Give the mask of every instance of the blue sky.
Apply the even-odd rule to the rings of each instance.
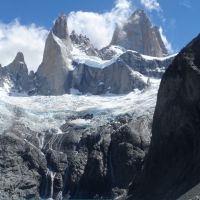
[[[0,11],[0,64],[3,57],[3,44],[6,44],[5,37],[5,32],[10,30],[13,26],[14,20],[18,18],[18,29],[21,25],[28,33],[31,31],[35,38],[39,37],[38,41],[42,43],[38,47],[43,48],[42,40],[44,39],[46,34],[45,31],[50,29],[56,17],[61,14],[67,14],[73,11],[71,23],[75,23],[76,25],[77,32],[82,32],[86,29],[95,29],[92,21],[90,25],[83,27],[80,23],[87,24],[87,20],[92,17],[96,17],[96,15],[86,15],[84,12],[96,14],[100,14],[101,18],[97,18],[97,26],[99,26],[98,22],[102,23],[102,16],[111,19],[118,15],[116,9],[116,1],[121,2],[131,3],[133,8],[141,8],[145,10],[155,25],[161,26],[166,37],[175,52],[179,50],[183,47],[200,32],[199,20],[200,18],[200,0],[17,0],[1,0]],[[91,32],[92,31],[86,32],[90,38],[96,35],[95,30],[93,36]],[[102,36],[112,32],[112,30],[106,31],[105,29]],[[108,41],[97,40],[97,47],[100,42],[105,43]],[[124,16],[131,12],[129,7],[127,12],[123,13]],[[16,41],[15,37],[11,34],[10,39]],[[89,17],[85,21],[81,21],[84,16]],[[4,32],[4,36],[1,37],[1,27]],[[74,17],[78,17],[79,21],[73,21]],[[36,27],[31,27],[29,26],[34,23]],[[74,29],[75,24],[70,26]],[[78,10],[83,12],[77,14]],[[7,51],[6,56],[10,50],[8,48]],[[97,38],[92,38],[93,42]],[[37,59],[41,59],[41,54]],[[14,34],[14,28],[11,33]],[[11,46],[11,41],[9,41],[9,45]],[[111,18],[111,14],[115,13]],[[8,23],[10,27],[6,27]],[[98,32],[99,27],[96,27]],[[7,62],[4,60],[3,64]],[[23,38],[26,38],[25,34]],[[40,53],[44,50],[42,49]]]

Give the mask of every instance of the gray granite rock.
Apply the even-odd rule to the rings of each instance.
[[[44,53],[42,62],[38,69],[37,74],[39,84],[38,91],[40,94],[47,95],[53,94],[56,95],[62,94],[67,92],[68,87],[66,84],[67,77],[70,70],[70,64],[71,66],[70,57],[70,52],[72,48],[70,38],[68,34],[67,19],[65,16],[60,16],[56,21],[52,30],[49,34],[46,41]]]
[[[18,93],[28,92],[34,89],[35,85],[34,81],[35,77],[35,74],[32,72],[28,73],[28,68],[25,61],[24,56],[22,52],[18,52],[14,60],[8,65],[4,67],[0,67],[0,87],[9,88],[10,92],[20,92]]]
[[[121,25],[117,25],[111,42],[111,45],[118,45],[124,47],[124,48],[134,50],[142,54],[159,57],[161,57],[167,54],[168,54],[167,50],[163,42],[159,31],[157,27],[154,27],[151,23],[149,19],[143,10],[136,10],[131,16],[125,24]]]
[[[94,47],[90,40],[87,36],[83,36],[82,34],[78,35],[75,31],[71,31],[73,32],[70,35],[70,37],[72,44],[82,52],[84,52],[86,55],[91,56],[98,56],[96,57],[100,56],[99,50]]]
[[[145,88],[147,84],[138,74],[134,74],[131,68],[124,62],[120,60],[120,61],[116,62],[109,66],[102,69],[98,68],[90,67],[86,65],[82,64],[81,65],[79,64],[73,72],[72,75],[72,80],[71,84],[72,88],[78,89],[79,91],[83,93],[100,94],[104,94],[107,92],[117,94],[121,94],[130,92],[134,90],[135,89],[139,89],[141,90]]]
[[[132,70],[139,72],[144,75],[151,78],[161,78],[163,74],[171,63],[173,62],[174,56],[161,60],[159,60],[159,58],[150,59],[146,59],[140,54],[136,52],[130,51],[128,51],[126,52],[120,56],[120,60],[121,59],[128,65],[129,65]]]

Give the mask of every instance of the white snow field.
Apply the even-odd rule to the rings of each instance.
[[[82,51],[78,48],[74,46],[73,49],[72,53],[73,61],[74,61],[80,64],[86,64],[86,65],[91,67],[98,68],[102,69],[116,62],[116,61],[123,53],[127,52],[138,53],[137,51],[130,50],[126,50],[119,46],[110,46],[110,48],[109,49],[115,52],[115,56],[110,60],[102,60],[101,58],[94,56],[90,56],[86,55],[86,53]],[[148,61],[151,60],[163,61],[170,58],[174,57],[178,54],[175,54],[163,57],[154,57],[141,54],[140,54],[142,58]]]
[[[87,125],[95,128],[98,125],[103,125],[118,115],[128,113],[132,115],[142,116],[148,114],[152,116],[154,111],[159,84],[161,80],[155,79],[151,79],[151,85],[143,91],[136,90],[126,95],[115,95],[109,94],[101,96],[89,95],[91,94],[85,95],[68,94],[60,96],[25,96],[14,94],[10,95],[7,91],[8,88],[5,89],[1,88],[0,93],[0,133],[7,131],[16,123],[23,124],[31,129],[31,130],[41,132],[51,129],[55,129],[58,134],[61,133],[60,126],[65,123],[65,120],[70,116],[80,114],[94,114],[93,118],[89,120],[77,120],[71,121],[72,124],[83,125]]]
[[[72,53],[73,61],[74,61],[80,64],[86,64],[86,65],[91,67],[98,68],[102,69],[114,63],[118,59],[120,55],[124,53],[124,52],[120,47],[114,46],[112,46],[109,48],[117,54],[110,60],[102,60],[101,58],[94,56],[90,56],[86,55],[86,53],[81,51],[81,50],[74,46],[73,49]]]

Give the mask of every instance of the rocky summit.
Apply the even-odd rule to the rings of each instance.
[[[124,47],[124,48],[136,51],[142,54],[158,57],[160,57],[164,56],[168,54],[168,52],[162,40],[158,27],[152,25],[149,19],[143,10],[136,10],[130,17],[126,23],[118,25],[117,26],[114,33],[111,43],[111,45],[118,45]]]
[[[31,71],[29,74],[28,69],[28,68],[25,62],[24,56],[22,52],[18,52],[14,60],[8,65],[0,68],[0,86],[5,89],[10,91],[14,91],[21,92],[30,91],[33,87],[34,89],[34,72]]]
[[[43,60],[37,71],[37,76],[39,81],[39,85],[38,92],[45,95],[51,94],[55,94],[56,95],[66,93],[67,87],[66,83],[66,79],[70,70],[71,61],[70,60],[70,51],[72,48],[70,38],[68,32],[67,22],[67,18],[66,16],[62,16],[57,19],[53,28],[50,32],[47,38],[44,51]]]

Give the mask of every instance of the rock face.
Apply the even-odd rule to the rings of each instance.
[[[40,94],[48,95],[51,94],[57,95],[61,94],[66,93],[68,88],[67,86],[67,82],[66,82],[68,74],[70,70],[71,63],[70,58],[70,52],[72,48],[71,43],[71,41],[68,32],[67,22],[67,18],[66,16],[62,16],[57,19],[53,28],[51,32],[50,32],[46,41],[45,47],[42,64],[39,67],[37,74],[40,86],[39,86],[38,90]]]
[[[1,175],[0,184],[0,191],[1,195],[0,198],[1,200],[8,199],[31,199],[33,198],[38,199],[40,196],[40,188],[42,179],[45,175],[46,165],[46,161],[44,155],[39,150],[29,143],[14,134],[10,133],[5,134],[0,136],[0,171]]]
[[[186,46],[175,59],[171,66],[167,70],[162,79],[158,95],[157,103],[153,121],[152,139],[150,149],[146,160],[144,169],[138,181],[133,188],[133,197],[130,199],[155,200],[163,200],[168,199],[172,200],[179,199],[197,199],[200,195],[199,185],[200,179],[200,169],[199,165],[200,161],[200,153],[199,149],[200,141],[200,112],[199,108],[200,94],[200,35]]]
[[[128,20],[129,21],[121,26],[117,26],[112,39],[111,44],[112,45],[118,45],[124,47],[124,48],[136,51],[142,54],[158,57],[161,57],[168,54],[167,50],[163,42],[159,31],[157,27],[153,27],[150,21],[143,10],[136,10]]]
[[[90,41],[90,39],[86,36],[76,34],[75,30],[74,32],[73,30],[70,36],[70,37],[72,44],[82,52],[84,52],[86,55],[91,56],[96,56],[98,57],[100,53],[99,54],[99,50],[96,49]]]
[[[39,68],[37,72],[38,82],[38,93],[45,95],[58,95],[70,92],[70,88],[74,88],[78,89],[83,93],[102,94],[108,91],[115,93],[126,93],[131,91],[136,88],[140,89],[144,88],[146,84],[140,77],[132,75],[132,70],[124,63],[119,63],[109,66],[104,69],[95,68],[90,66],[84,65],[76,65],[76,69],[72,71],[72,67],[70,68],[72,65],[71,60],[72,44],[80,51],[90,56],[98,56],[98,52],[93,46],[90,42],[89,39],[81,35],[78,36],[74,31],[69,37],[68,31],[67,22],[67,17],[62,16],[58,18],[46,41],[45,49],[42,63]]]
[[[30,72],[29,74],[27,66],[25,62],[23,53],[19,52],[18,52],[15,58],[12,63],[7,66],[3,67],[0,68],[0,83],[1,87],[11,88],[11,91],[23,92],[27,92],[33,88],[34,82],[34,76],[33,72]]]
[[[151,78],[161,78],[163,74],[168,66],[172,61],[174,57],[170,57],[166,59],[162,60],[148,60],[142,57],[138,52],[127,51],[123,54],[111,64],[104,68],[96,68],[89,66],[85,64],[74,64],[77,65],[72,73],[71,78],[71,87],[78,90],[82,93],[100,94],[104,94],[108,92],[115,94],[121,94],[130,92],[136,89],[142,90],[147,86],[147,82],[144,78],[144,76]]]
[[[75,116],[70,119],[66,119],[66,123],[61,126],[62,134],[58,135],[50,131],[44,135],[32,131],[21,124],[15,124],[11,129],[0,136],[0,173],[1,177],[0,182],[1,199],[11,199],[15,200],[20,199],[39,199],[39,197],[45,199],[49,198],[58,199],[80,199],[113,198],[125,199],[128,187],[134,177],[139,171],[142,165],[144,157],[150,141],[146,139],[146,135],[150,138],[151,120],[146,115],[133,121],[129,115],[122,115],[105,125],[96,127],[96,130],[91,130],[84,127],[77,127],[69,122],[74,119],[89,119],[94,116],[87,114],[83,116]],[[141,128],[143,123],[148,124],[145,135]]]
[[[132,51],[128,51],[126,52],[120,56],[120,59],[128,65],[129,65],[131,69],[140,73],[143,75],[144,75],[151,78],[161,78],[163,74],[168,67],[172,62],[174,58],[174,56],[168,57],[164,59],[160,59],[156,58],[152,59],[148,59],[144,56],[141,56],[141,54]]]
[[[66,41],[69,40],[69,35],[68,31],[67,18],[64,14],[63,16],[58,17],[56,21],[52,30],[52,31],[56,36],[62,40]]]
[[[147,84],[142,78],[139,74],[136,73],[134,74],[133,70],[127,65],[122,61],[119,61],[103,69],[96,68],[92,67],[88,67],[88,66],[83,64],[78,66],[73,72],[72,87],[73,88],[77,89],[81,92],[83,93],[100,94],[104,94],[107,92],[118,94],[127,93],[132,91],[136,88],[140,90],[144,89],[147,85]]]

